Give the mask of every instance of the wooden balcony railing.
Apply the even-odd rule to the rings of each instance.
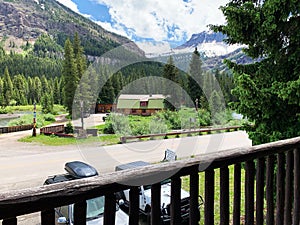
[[[86,200],[95,197],[105,195],[105,202],[104,225],[111,225],[115,223],[115,192],[130,188],[130,196],[129,225],[137,225],[139,220],[139,192],[137,187],[123,185],[121,184],[138,182],[141,178],[153,178],[162,173],[172,173],[171,182],[171,225],[180,224],[180,189],[182,176],[189,176],[190,206],[190,225],[198,224],[198,207],[199,185],[205,185],[204,203],[204,212],[201,216],[201,223],[210,224],[299,224],[300,218],[300,137],[252,147],[234,149],[213,154],[200,155],[193,158],[152,165],[132,170],[127,170],[105,174],[90,178],[77,180],[0,194],[0,219],[3,219],[2,225],[17,225],[17,216],[41,211],[41,225],[55,225],[55,212],[53,208],[74,203],[74,225],[81,225],[86,224]],[[160,224],[160,184],[155,184],[151,186],[152,195],[151,224]],[[199,180],[200,173],[205,173],[205,182]],[[218,172],[220,185],[216,187],[216,176]],[[234,166],[234,174],[230,172]],[[220,189],[220,193],[216,192],[216,188]],[[219,202],[215,200],[219,194]],[[241,199],[246,199],[242,203]],[[234,177],[233,181],[230,177]]]

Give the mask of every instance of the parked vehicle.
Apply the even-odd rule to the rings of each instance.
[[[72,161],[74,162],[69,162],[65,164],[65,169],[67,172],[66,174],[54,175],[45,180],[44,185],[48,185],[61,182],[90,177],[98,175],[97,170],[91,166],[85,163],[78,161]],[[104,195],[99,197],[87,200],[86,223],[88,225],[102,225],[103,223],[104,205],[105,199]],[[74,209],[74,204],[70,204],[72,205],[63,206],[55,209],[56,215],[58,218],[56,224],[60,225],[64,224],[73,225],[74,223],[74,219],[73,215]],[[118,204],[116,204],[116,225],[129,225],[129,216],[124,212],[120,209]]]
[[[170,178],[165,180],[161,181],[161,220],[162,224],[170,223],[170,212],[171,190],[171,182]],[[147,220],[150,221],[151,203],[151,185],[145,185],[139,187],[140,191],[139,208],[141,213],[147,216]],[[189,204],[190,196],[188,192],[182,189],[181,190],[181,216],[182,222],[188,221],[189,215]],[[149,163],[142,161],[133,162],[116,166],[115,170],[118,171],[149,165]],[[117,198],[124,200],[124,206],[129,207],[129,190],[125,190],[117,193]],[[199,221],[200,219],[200,210],[199,212]]]

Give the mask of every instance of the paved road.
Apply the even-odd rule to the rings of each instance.
[[[142,160],[150,162],[156,162],[161,161],[164,156],[164,151],[168,148],[174,150],[179,158],[183,158],[202,153],[209,152],[213,152],[217,154],[218,151],[233,148],[247,146],[251,146],[251,140],[249,140],[247,134],[243,131],[195,137],[190,137],[178,139],[155,140],[144,142],[137,142],[119,145],[109,146],[101,146],[101,142],[87,145],[51,146],[47,146],[29,143],[22,143],[18,141],[19,138],[30,135],[31,131],[20,132],[0,135],[0,192],[32,187],[42,185],[45,179],[50,175],[64,173],[64,165],[67,161],[80,160],[87,162],[94,166],[99,172],[103,172],[113,171],[116,165],[137,160]],[[18,224],[24,225],[33,224],[40,224],[40,220],[39,213],[29,214],[18,218]],[[91,117],[90,122],[86,125],[92,125],[99,122],[99,118]]]
[[[133,161],[140,160],[151,162],[157,162],[162,160],[164,156],[164,152],[167,148],[175,151],[179,158],[183,158],[202,153],[209,152],[217,152],[221,150],[245,146],[251,146],[251,142],[244,131],[226,133],[174,139],[160,140],[155,140],[144,142],[138,142],[108,146],[101,146],[100,142],[87,145],[51,146],[46,146],[28,143],[21,143],[16,140],[21,134],[16,134],[0,135],[0,144],[1,148],[0,155],[0,191],[10,190],[30,187],[42,185],[47,176],[60,173],[64,173],[64,165],[67,161],[80,160],[87,162],[94,166],[101,173],[113,171],[116,165]],[[25,131],[23,135],[27,135]]]

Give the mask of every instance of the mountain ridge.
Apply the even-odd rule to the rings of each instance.
[[[20,51],[20,47],[27,42],[34,43],[39,36],[44,33],[48,34],[55,38],[58,43],[63,46],[64,42],[67,37],[72,37],[76,31],[82,39],[82,42],[88,55],[98,56],[118,46],[126,44],[126,48],[132,52],[141,56],[144,56],[144,52],[133,42],[127,38],[117,34],[108,31],[89,19],[73,11],[55,0],[0,0],[0,37],[6,50]],[[11,42],[15,42],[13,50]],[[96,48],[93,50],[93,45]]]

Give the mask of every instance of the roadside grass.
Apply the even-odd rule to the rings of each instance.
[[[215,176],[214,191],[215,194],[214,199],[214,211],[215,219],[214,223],[216,224],[220,224],[220,209],[222,206],[220,202],[220,170],[216,168],[215,172]],[[230,165],[232,166],[229,166],[229,190],[230,202],[229,206],[230,206],[229,210],[230,214],[230,221],[232,221],[233,217],[233,207],[234,185],[234,165]],[[244,217],[245,213],[245,197],[244,193],[245,187],[245,171],[243,168],[241,171],[241,214],[240,212],[241,218]],[[205,172],[200,172],[199,175],[199,194],[203,199],[205,203]],[[182,177],[182,188],[187,191],[189,191],[189,176],[186,176]],[[204,225],[204,205],[201,205],[200,209],[201,219],[199,224]]]
[[[23,105],[21,106],[7,106],[6,109],[10,112],[12,113],[17,112],[33,112],[34,105]],[[67,113],[64,107],[65,106],[54,104],[53,110],[54,112],[54,114],[62,114]],[[36,110],[37,112],[41,112],[42,108],[41,105],[36,105]]]
[[[66,145],[85,144],[89,144],[93,143],[98,142],[102,145],[109,145],[118,144],[119,142],[119,136],[115,135],[107,135],[95,137],[89,136],[91,137],[85,138],[65,137],[60,137],[53,135],[48,135],[50,136],[45,135],[41,134],[43,135],[38,135],[35,137],[29,136],[19,139],[20,142],[35,143],[37,143],[50,146],[62,146]]]

